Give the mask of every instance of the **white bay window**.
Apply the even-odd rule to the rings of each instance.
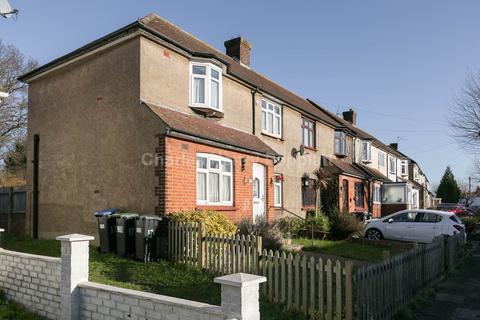
[[[208,205],[232,205],[233,185],[233,167],[232,162],[230,159],[215,155],[209,154],[197,154],[196,173],[197,171],[196,182],[196,192],[197,204]]]
[[[190,63],[190,102],[191,106],[208,108],[220,111],[222,110],[222,73],[221,69],[209,63]]]

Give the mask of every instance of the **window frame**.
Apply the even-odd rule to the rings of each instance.
[[[378,204],[380,204],[382,199],[381,192],[381,185],[379,184],[374,184],[373,191],[373,203]]]
[[[355,207],[358,208],[364,208],[365,204],[365,186],[363,182],[355,182],[354,186],[355,198]],[[361,197],[358,197],[357,190],[361,190]],[[361,203],[360,205],[359,199],[361,199]],[[361,188],[356,188],[359,186],[361,186]]]
[[[262,96],[261,103],[262,121],[261,132],[266,135],[272,136],[278,138],[282,137],[282,131],[283,122],[282,124],[283,116],[283,110],[281,105],[270,100]],[[268,114],[272,114],[272,127],[271,133],[268,129]],[[275,121],[278,117],[279,122],[278,133],[275,132]],[[274,112],[277,107],[279,111],[278,114]],[[265,114],[265,124],[264,121],[264,112]],[[272,106],[272,109],[270,110],[269,106]],[[265,102],[265,108],[263,107]]]
[[[274,174],[274,180],[273,184],[274,184],[273,188],[274,196],[274,207],[280,208],[283,207],[283,175],[281,174]],[[276,187],[279,187],[280,191],[278,194],[276,191]],[[279,179],[276,178],[279,177]]]
[[[379,150],[378,151],[378,159],[377,163],[378,161],[378,166],[382,168],[385,168],[385,153]],[[380,159],[382,159],[382,164],[380,164]]]
[[[302,177],[301,180],[301,196],[302,208],[311,208],[315,207],[315,203],[316,199],[315,191],[313,188],[314,179],[313,179],[306,177]]]
[[[396,174],[396,166],[397,162],[395,158],[391,156],[388,157],[389,165],[389,174]],[[392,164],[392,160],[393,162],[393,167]]]
[[[191,107],[204,108],[209,109],[220,112],[223,112],[223,85],[222,81],[223,75],[223,69],[209,62],[201,62],[191,61],[189,65],[189,101]],[[195,98],[194,81],[195,78],[200,78],[205,79],[205,89],[204,87],[205,102],[201,103],[195,102]],[[212,81],[219,83],[218,102],[218,108],[213,107],[211,103],[212,102],[211,85]],[[193,73],[193,68],[196,66],[201,66],[206,68],[206,75],[198,75]],[[212,78],[212,70],[219,72],[219,79]]]
[[[196,205],[221,206],[233,206],[234,190],[234,166],[233,160],[225,157],[213,154],[205,153],[197,153],[195,158],[196,164],[196,181],[195,188],[197,185],[198,173],[206,173],[206,180],[205,184],[206,192],[206,200],[199,200],[197,194],[198,190],[196,190]],[[209,188],[209,180],[210,173],[219,173],[219,202],[214,202],[210,201]],[[223,176],[230,176],[230,201],[222,201],[223,183]],[[198,158],[207,158],[207,168],[198,168]],[[222,161],[230,163],[230,172],[222,171],[221,165]],[[210,168],[211,160],[218,161],[219,163],[219,169]]]
[[[302,143],[306,148],[315,149],[316,147],[316,122],[305,117],[301,117],[301,127]],[[305,132],[306,130],[310,141],[310,133],[311,135],[311,140],[312,138],[311,144],[307,144],[305,141]],[[310,123],[311,127],[309,125]]]
[[[401,163],[401,167],[400,174],[403,176],[407,176],[408,174],[408,165],[407,160],[402,160]]]
[[[334,154],[338,156],[346,156],[346,133],[340,130],[335,130],[334,135]],[[339,141],[338,145],[339,145],[340,150],[337,151],[337,141]]]
[[[371,141],[366,140],[362,140],[361,143],[361,161],[364,162],[371,162]],[[365,149],[365,145],[366,147],[366,154],[364,153]]]

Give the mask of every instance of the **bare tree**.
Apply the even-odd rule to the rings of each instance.
[[[12,45],[6,45],[0,38],[0,87],[1,91],[8,93],[9,97],[0,99],[0,159],[2,159],[4,154],[16,141],[24,136],[27,122],[27,85],[17,80],[19,76],[33,69],[38,65],[36,61],[30,58],[25,57],[17,48]]]
[[[476,73],[470,73],[467,77],[464,86],[460,89],[458,93],[454,98],[454,106],[451,110],[451,115],[449,121],[450,126],[453,130],[453,134],[457,141],[467,150],[477,153],[480,151],[480,72]]]

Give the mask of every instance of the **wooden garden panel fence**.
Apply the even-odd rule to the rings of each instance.
[[[355,289],[354,293],[355,301],[355,319],[391,319],[397,312],[405,307],[419,290],[429,285],[432,281],[458,262],[465,242],[465,235],[461,233],[451,237],[440,237],[431,243],[418,245],[412,250],[400,254],[378,263],[365,266],[357,270],[354,277]]]

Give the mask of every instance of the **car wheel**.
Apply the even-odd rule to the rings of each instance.
[[[372,240],[379,240],[383,239],[383,236],[381,232],[377,229],[368,229],[366,233],[366,238]]]

